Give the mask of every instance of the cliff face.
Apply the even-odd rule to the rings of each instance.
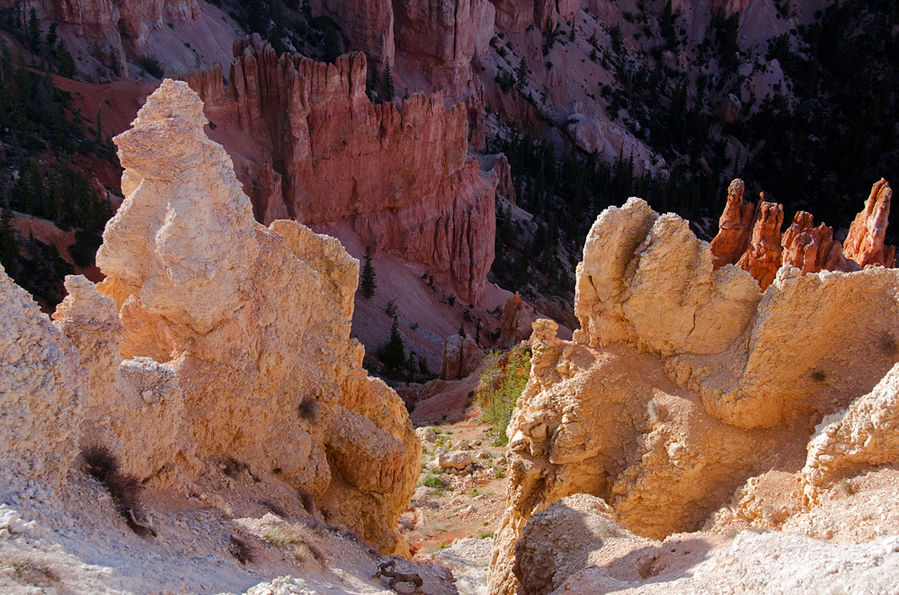
[[[750,273],[764,291],[772,282],[782,264],[796,267],[804,274],[825,270],[849,272],[873,264],[890,268],[895,267],[894,247],[884,245],[892,193],[889,184],[883,179],[874,184],[863,209],[851,225],[845,246],[833,238],[833,229],[823,223],[815,227],[813,214],[802,211],[797,212],[789,228],[782,235],[783,205],[762,200],[757,205],[742,200],[743,180],[735,179],[730,185],[725,209],[719,221],[719,231],[710,244],[715,269],[734,263]]]
[[[133,2],[120,2],[112,0],[41,0],[38,5],[38,12],[45,20],[58,22],[61,26],[61,33],[71,32],[86,41],[92,54],[105,65],[121,75],[127,74],[126,49],[139,55],[146,46],[148,33],[161,29],[170,24],[188,23],[200,19],[200,8],[195,0],[162,1],[158,0],[140,0]]]
[[[418,477],[420,448],[401,400],[385,383],[368,377],[362,368],[363,347],[349,336],[359,265],[334,238],[317,234],[294,221],[277,221],[267,228],[257,223],[223,148],[205,137],[202,103],[185,83],[167,80],[145,103],[131,129],[117,137],[126,199],[106,229],[96,261],[107,278],[97,286],[82,277],[67,277],[68,298],[56,309],[54,326],[6,276],[0,274],[7,342],[0,342],[2,365],[16,373],[3,375],[0,412],[5,453],[21,453],[5,462],[3,474],[18,483],[49,474],[49,484],[61,482],[81,444],[103,445],[117,455],[125,471],[160,488],[186,489],[206,482],[219,464],[246,470],[256,482],[302,494],[329,521],[346,525],[384,552],[407,552],[394,530]]]
[[[777,468],[791,474],[802,467],[814,425],[825,415],[838,413],[871,389],[899,360],[894,340],[899,336],[899,271],[877,267],[851,273],[834,272],[804,275],[792,267],[782,267],[764,295],[748,273],[733,265],[715,269],[709,245],[699,241],[679,217],[654,213],[641,199],[630,199],[624,207],[607,209],[597,219],[588,236],[578,270],[575,310],[582,327],[571,342],[556,339],[556,325],[543,319],[534,323],[532,373],[508,428],[510,468],[508,507],[496,538],[491,573],[491,592],[514,593],[520,576],[535,580],[515,544],[531,516],[567,495],[588,492],[608,502],[614,520],[637,535],[659,539],[676,532],[696,530],[750,478]],[[843,427],[825,432],[833,443],[851,434],[866,410],[878,419],[892,419],[894,403],[879,398],[880,405],[853,405],[860,413],[847,413]],[[881,437],[865,442],[867,451],[852,460],[877,464],[887,461],[896,446]],[[766,232],[778,219],[778,209],[765,206],[752,245],[765,246]]]
[[[442,98],[413,95],[398,109],[393,102],[373,106],[365,94],[366,62],[363,54],[343,55],[334,66],[291,55],[278,56],[269,45],[256,38],[235,45],[237,59],[232,68],[227,90],[222,88],[220,73],[214,71],[191,77],[189,83],[203,95],[210,118],[216,123],[233,122],[246,134],[238,139],[223,131],[221,139],[238,161],[237,171],[253,201],[256,217],[265,222],[290,216],[314,227],[347,221],[363,240],[410,261],[422,264],[440,283],[452,285],[467,300],[477,299],[493,259],[495,177],[480,173],[477,160],[468,158],[466,108],[458,104],[444,109]]]

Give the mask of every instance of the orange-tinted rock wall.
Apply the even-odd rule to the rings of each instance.
[[[391,102],[373,106],[365,94],[366,62],[364,54],[351,54],[329,64],[284,54],[280,56],[257,36],[237,43],[228,88],[220,91],[214,72],[190,77],[188,82],[202,95],[211,121],[236,124],[244,136],[235,135],[220,125],[211,135],[230,150],[240,179],[253,200],[256,217],[266,223],[275,218],[291,217],[315,227],[348,221],[365,242],[425,266],[438,282],[452,285],[465,299],[476,300],[493,260],[495,179],[480,173],[478,161],[468,157],[468,125],[465,105],[457,104],[445,109],[442,96],[412,95],[399,108]]]

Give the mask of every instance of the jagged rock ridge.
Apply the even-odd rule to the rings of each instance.
[[[347,221],[365,242],[426,267],[439,283],[451,285],[466,299],[475,300],[483,288],[493,257],[495,176],[480,173],[478,161],[468,157],[466,109],[458,103],[446,109],[440,96],[411,95],[399,110],[393,102],[373,106],[365,94],[366,60],[363,54],[344,55],[332,65],[285,54],[280,56],[256,36],[235,45],[235,60],[225,89],[218,70],[191,76],[188,82],[203,96],[209,117],[221,128],[232,122],[247,134],[238,142],[227,134],[222,139],[238,163],[238,172],[253,201],[257,219],[266,222],[290,216],[318,229]]]
[[[420,448],[400,398],[381,381],[369,378],[361,366],[363,347],[348,337],[359,265],[334,238],[318,235],[294,221],[275,221],[268,229],[254,221],[250,201],[242,191],[224,148],[205,137],[202,102],[185,83],[166,80],[141,109],[132,129],[117,137],[126,200],[107,227],[97,261],[107,278],[97,286],[80,277],[67,278],[68,295],[55,314],[57,331],[4,275],[0,281],[10,297],[7,320],[21,336],[44,337],[30,349],[4,345],[4,366],[18,370],[15,385],[3,392],[4,421],[30,416],[32,424],[18,423],[7,432],[12,453],[27,446],[32,467],[62,478],[80,445],[102,444],[120,458],[125,471],[162,489],[188,490],[219,464],[245,470],[258,482],[291,488],[332,522],[345,524],[382,551],[405,553],[405,544],[393,530],[418,477]],[[33,471],[4,466],[8,474],[27,478]]]
[[[788,229],[782,233],[783,205],[765,201],[764,197],[756,204],[743,199],[744,181],[737,179],[730,183],[725,209],[719,221],[719,231],[710,244],[715,269],[732,263],[748,271],[756,279],[763,291],[771,284],[782,264],[797,267],[803,274],[826,270],[850,272],[869,265],[878,265],[891,268],[896,266],[894,247],[885,245],[885,239],[892,195],[890,185],[883,178],[874,184],[863,209],[852,223],[844,245],[833,239],[833,229],[823,223],[815,227],[813,215],[804,211],[797,211]]]
[[[608,502],[614,521],[639,536],[660,539],[677,532],[698,530],[750,478],[767,473],[795,474],[805,465],[809,471],[793,476],[796,485],[807,475],[808,503],[820,487],[810,478],[842,476],[810,470],[835,467],[845,472],[861,465],[891,463],[899,453],[891,440],[893,372],[875,389],[875,385],[899,360],[895,342],[899,334],[899,270],[873,267],[851,273],[825,272],[805,275],[790,266],[781,267],[764,296],[750,274],[731,264],[715,269],[709,245],[697,239],[679,216],[655,214],[643,200],[632,198],[621,208],[608,208],[598,217],[588,236],[578,271],[575,311],[582,325],[571,342],[556,339],[556,324],[541,319],[534,324],[531,377],[508,427],[510,467],[508,507],[496,538],[491,574],[491,593],[510,593],[535,564],[517,558],[515,545],[531,516],[568,495],[587,492]],[[815,425],[826,414],[842,420],[816,438],[805,452]],[[777,209],[767,208],[767,218],[777,220]],[[876,423],[857,430],[863,418]]]

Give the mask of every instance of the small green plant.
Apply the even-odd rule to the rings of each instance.
[[[822,383],[826,381],[827,377],[826,373],[820,370],[813,370],[811,374],[811,378],[816,382]]]
[[[478,538],[481,539],[493,538],[495,533],[491,532],[483,532],[478,535]]]
[[[422,481],[422,485],[426,487],[434,488],[439,490],[446,489],[447,485],[446,481],[441,477],[435,474],[431,473],[426,476]]]
[[[491,425],[491,432],[495,438],[493,446],[503,446],[507,443],[506,430],[518,398],[526,386],[530,371],[531,352],[529,347],[522,346],[503,354],[491,352],[480,378],[478,390],[478,398],[481,409],[480,421]]]
[[[479,492],[477,488],[473,488],[469,491],[468,496],[471,498],[473,498],[479,495]]]

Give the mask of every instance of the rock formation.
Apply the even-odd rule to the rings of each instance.
[[[725,209],[719,221],[719,231],[710,244],[715,269],[734,263],[750,273],[764,291],[773,281],[781,265],[789,265],[797,268],[804,274],[825,270],[849,272],[871,264],[895,268],[895,248],[884,244],[892,191],[884,179],[875,183],[862,211],[851,225],[845,247],[833,238],[833,229],[823,223],[815,227],[813,214],[797,211],[789,228],[782,235],[783,209],[781,205],[761,200],[757,205],[742,202],[744,183],[736,178],[730,185]],[[752,235],[747,234],[751,226]]]
[[[781,265],[783,250],[781,244],[781,228],[783,221],[783,207],[779,204],[760,200],[757,210],[748,249],[744,252],[737,263],[739,267],[749,272],[758,283],[763,291],[772,283]]]
[[[727,264],[735,264],[745,251],[750,239],[755,211],[754,203],[744,201],[743,197],[745,186],[742,180],[736,179],[729,184],[725,209],[719,220],[719,231],[710,244],[714,266],[718,268]]]
[[[507,301],[503,308],[501,321],[500,336],[497,345],[502,349],[506,349],[512,347],[520,342],[528,339],[531,333],[532,316],[523,302],[518,291]]]
[[[825,419],[820,429],[809,443],[807,460],[801,473],[807,498],[814,500],[817,495],[817,489],[846,475],[850,471],[869,466],[894,464],[899,458],[899,363],[874,387],[870,393],[859,398],[844,411]],[[885,348],[899,354],[899,338],[893,335],[886,335],[879,338]]]
[[[864,267],[870,264],[879,264],[886,267],[896,267],[895,247],[885,245],[885,235],[887,227],[892,195],[891,187],[882,177],[878,182],[874,184],[862,211],[857,215],[850,227],[848,235],[844,243],[843,255]]]
[[[465,378],[477,369],[484,357],[483,352],[471,337],[455,334],[448,337],[445,343],[442,356],[442,364],[439,379],[444,380],[455,380]]]
[[[750,478],[775,469],[792,472],[801,467],[814,424],[872,390],[899,358],[899,350],[891,349],[899,332],[899,270],[872,268],[851,273],[827,272],[802,276],[797,269],[783,266],[763,296],[750,274],[734,266],[714,269],[709,245],[699,241],[680,217],[655,214],[643,200],[631,198],[622,208],[608,208],[598,217],[586,240],[583,262],[578,266],[575,311],[582,325],[571,343],[556,338],[556,325],[543,319],[534,323],[531,377],[508,427],[510,472],[508,507],[496,537],[490,589],[495,593],[512,593],[516,587],[515,568],[533,567],[536,562],[518,561],[515,545],[532,515],[570,494],[585,493],[600,497],[611,505],[613,520],[639,536],[659,539],[676,532],[696,530]],[[871,462],[883,462],[893,447],[874,444]],[[767,207],[767,219],[777,221],[777,208]]]
[[[256,480],[304,494],[329,521],[346,525],[382,551],[405,553],[405,544],[393,530],[418,478],[420,448],[400,398],[382,382],[368,377],[361,366],[363,347],[348,337],[359,265],[334,238],[320,235],[293,221],[277,221],[267,228],[254,221],[250,201],[242,191],[224,148],[205,137],[202,103],[186,83],[166,80],[140,110],[131,130],[117,136],[126,199],[106,229],[96,262],[107,277],[97,287],[82,277],[67,277],[68,296],[54,315],[58,330],[5,275],[0,275],[8,342],[0,344],[3,366],[14,372],[2,375],[2,421],[5,452],[22,454],[3,467],[6,475],[31,479],[43,474],[62,478],[81,444],[105,446],[116,454],[127,472],[160,487],[189,488],[218,464],[246,470]]]
[[[395,50],[394,33],[394,12],[391,0],[312,0],[310,6],[314,13],[328,16],[334,20],[348,38],[352,48],[364,51],[376,64],[393,66]]]
[[[61,33],[65,34],[70,29],[73,34],[86,42],[92,55],[117,74],[123,76],[127,74],[126,58],[129,51],[134,55],[139,55],[146,45],[148,32],[163,28],[172,23],[184,23],[197,20],[200,16],[200,9],[196,0],[182,0],[161,2],[150,0],[140,0],[132,2],[118,2],[111,0],[41,0],[37,5],[38,14],[47,21],[56,22],[61,25]]]
[[[0,301],[3,311],[0,321],[0,436],[0,449],[4,456],[0,471],[0,496],[7,499],[12,491],[28,487],[35,498],[44,499],[46,488],[59,489],[77,453],[77,440],[89,384],[87,374],[78,364],[78,351],[41,311],[29,294],[15,284],[0,266]]]
[[[467,127],[465,106],[457,104],[446,110],[440,97],[410,96],[399,110],[393,102],[373,106],[365,94],[366,62],[363,54],[344,55],[332,65],[286,54],[280,56],[256,36],[238,43],[227,89],[222,89],[220,74],[213,72],[191,77],[190,84],[204,96],[209,117],[215,122],[235,122],[245,134],[239,139],[223,132],[221,139],[238,162],[237,172],[252,199],[257,218],[267,223],[275,218],[293,217],[317,229],[347,221],[365,242],[424,266],[439,284],[451,285],[470,302],[480,294],[493,258],[495,176],[480,173],[478,161],[467,156]]]
[[[815,227],[813,214],[798,210],[790,226],[784,233],[782,239],[783,252],[782,257],[782,263],[798,268],[802,273],[812,273],[824,270],[841,270],[848,271],[853,269],[843,256],[841,242],[833,240],[833,229],[823,223]]]

